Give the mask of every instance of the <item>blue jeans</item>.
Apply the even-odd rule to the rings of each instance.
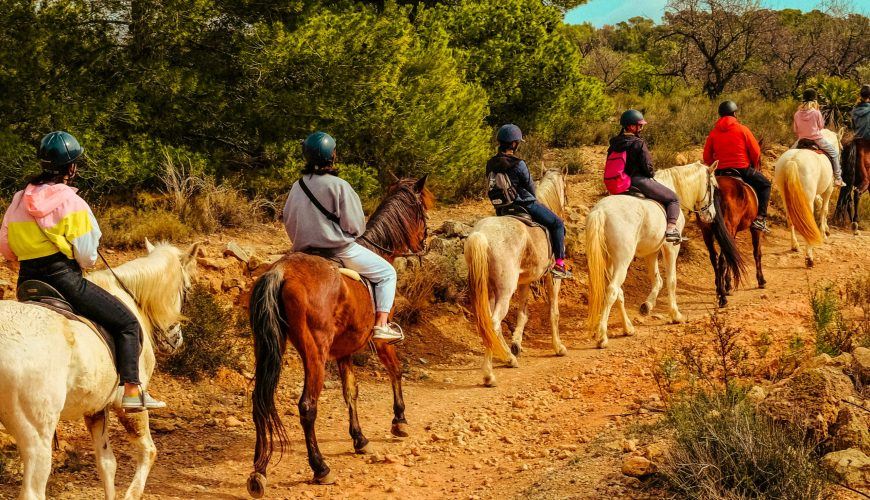
[[[530,215],[534,221],[540,224],[548,229],[551,244],[555,259],[564,259],[565,255],[564,247],[565,229],[563,221],[554,213],[542,204],[537,202],[531,202],[533,203],[521,205]]]
[[[374,286],[376,312],[390,312],[394,302],[396,290],[397,278],[396,271],[390,263],[375,253],[356,243],[351,243],[345,247],[334,251],[333,255],[341,260],[344,266],[355,271],[372,282]]]
[[[114,296],[83,277],[81,269],[76,261],[67,259],[63,254],[58,253],[50,256],[20,262],[18,284],[29,279],[39,280],[49,284],[61,293],[77,312],[107,329],[113,335],[116,346],[116,364],[122,383],[139,384],[139,357],[141,346],[141,329],[137,319],[129,309]]]

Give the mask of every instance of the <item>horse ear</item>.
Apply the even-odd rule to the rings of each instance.
[[[145,239],[145,243],[146,249],[149,254],[155,249],[155,246],[149,241],[147,237]]]
[[[708,168],[708,174],[710,174],[714,173],[716,169],[719,162],[719,160],[715,160]]]
[[[203,242],[199,241],[191,245],[182,258],[183,264],[186,264],[197,257],[199,257],[203,252],[200,246]]]
[[[427,173],[417,180],[414,186],[415,191],[419,193],[420,192],[422,192],[425,187],[426,182],[429,174]]]
[[[399,181],[401,179],[392,171],[388,171],[390,178],[390,183],[394,183]]]

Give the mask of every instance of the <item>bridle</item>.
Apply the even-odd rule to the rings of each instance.
[[[701,213],[708,212],[709,209],[714,202],[714,194],[713,179],[711,174],[707,173],[708,179],[706,191],[704,198],[705,204],[700,208],[696,210],[696,209],[689,208],[688,211],[691,214],[697,214],[700,218]]]
[[[415,252],[408,252],[400,254],[395,254],[395,250],[386,248],[376,243],[369,238],[363,235],[357,238],[364,241],[387,256],[404,257],[421,257],[429,253],[430,250],[428,242],[428,228],[427,217],[423,203],[419,193],[415,193],[416,207],[420,214],[423,222],[424,230],[423,236],[420,244],[422,250]]]

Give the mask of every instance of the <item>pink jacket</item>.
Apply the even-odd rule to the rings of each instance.
[[[799,139],[804,139],[817,140],[822,138],[821,130],[825,128],[824,119],[821,113],[818,109],[806,109],[797,111],[794,115],[793,130]]]

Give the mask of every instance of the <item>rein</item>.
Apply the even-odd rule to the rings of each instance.
[[[98,250],[98,254],[112,275],[116,280],[124,291],[133,299],[137,306],[141,306],[139,299],[129,289],[125,284],[117,275],[112,268],[102,253]]]
[[[688,212],[692,214],[696,214],[700,216],[701,212],[706,212],[714,202],[713,193],[713,183],[708,174],[708,180],[704,200],[707,203],[700,208],[696,210],[691,208],[687,208]]]
[[[421,211],[424,228],[424,234],[422,240],[422,250],[415,252],[408,252],[400,254],[395,254],[395,250],[386,248],[364,235],[359,236],[358,239],[362,240],[386,255],[391,255],[397,257],[421,257],[427,255],[430,250],[428,242],[428,225],[426,216],[419,195],[414,197],[417,202],[417,208]]]

